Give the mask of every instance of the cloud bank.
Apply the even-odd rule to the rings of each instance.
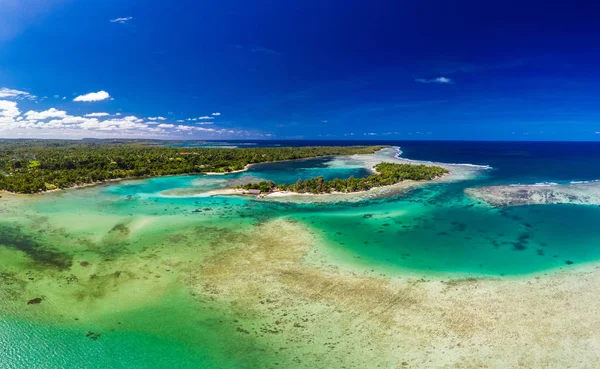
[[[205,136],[217,138],[229,136],[246,137],[265,137],[262,134],[245,130],[237,130],[214,127],[212,121],[198,121],[202,119],[213,119],[221,113],[214,113],[210,116],[194,118],[192,125],[170,123],[168,118],[161,116],[142,118],[132,115],[121,115],[121,113],[95,112],[80,115],[70,114],[65,110],[53,107],[43,110],[28,110],[24,113],[20,107],[20,103],[34,104],[23,99],[29,99],[32,95],[26,92],[4,88],[0,88],[0,137],[71,138],[98,137],[136,137],[155,138],[182,137],[201,133]],[[110,96],[106,91],[101,91],[79,96],[73,100],[79,102],[89,102],[105,100]],[[200,125],[211,125],[204,128]],[[181,118],[176,122],[184,122]]]
[[[24,91],[17,90],[13,89],[4,88],[0,88],[0,98],[15,98],[19,99],[26,98],[32,100],[36,98],[36,96]]]

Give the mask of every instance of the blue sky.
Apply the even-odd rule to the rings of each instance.
[[[550,4],[540,1],[512,2],[452,1],[308,1],[222,0],[218,1],[42,0],[0,0],[0,137],[132,137],[218,139],[375,139],[600,140],[600,49],[596,40],[600,39],[599,5],[575,1]]]

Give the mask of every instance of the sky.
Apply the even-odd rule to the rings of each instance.
[[[147,0],[0,0],[0,138],[81,138],[94,137],[194,139],[520,140],[600,140],[600,4],[589,1],[515,1],[297,0],[275,1],[259,0],[179,1]]]

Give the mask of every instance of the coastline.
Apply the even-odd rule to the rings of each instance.
[[[125,178],[119,178],[101,181],[83,184],[80,184],[64,188],[58,188],[39,192],[31,193],[22,193],[14,192],[6,190],[0,190],[0,193],[12,195],[17,196],[30,196],[39,195],[77,189],[86,188],[104,185],[105,184],[109,184],[127,180],[131,180],[149,178],[153,177],[127,177]]]
[[[236,190],[232,188],[217,189],[206,191],[195,191],[191,189],[167,190],[160,194],[166,197],[199,197],[222,196],[239,196],[250,197],[270,201],[282,201],[291,200],[321,202],[349,201],[360,200],[364,197],[383,197],[390,194],[394,194],[414,187],[443,182],[459,181],[472,178],[482,171],[490,169],[490,167],[470,164],[449,164],[437,162],[423,161],[406,159],[398,157],[402,152],[399,146],[394,146],[381,149],[372,154],[360,154],[340,156],[336,156],[332,158],[350,158],[361,163],[361,167],[375,174],[374,166],[382,162],[392,162],[410,164],[436,165],[446,169],[450,172],[432,180],[422,181],[404,181],[396,184],[372,188],[368,190],[352,192],[334,192],[318,194],[283,191],[276,191],[271,193],[258,195],[245,193],[245,190]]]
[[[246,164],[243,169],[227,172],[208,172],[186,173],[162,175],[140,176],[136,176],[112,179],[88,183],[75,185],[63,188],[59,188],[32,193],[21,193],[4,190],[0,190],[0,193],[3,193],[17,195],[32,195],[49,193],[81,188],[92,187],[121,181],[168,177],[177,176],[191,176],[195,175],[202,176],[220,176],[244,172],[250,168],[257,165],[266,164],[287,162],[309,160],[319,158],[329,157],[332,155],[327,155],[325,156],[318,156],[305,158],[286,160],[269,161],[260,163],[254,163]],[[350,157],[362,154],[354,154],[352,155],[339,155],[342,157]],[[385,148],[368,155],[376,155],[379,151],[387,150]]]
[[[412,164],[436,165],[447,169],[451,172],[432,180],[422,181],[414,181],[408,180],[396,184],[371,188],[367,190],[352,192],[335,192],[318,194],[281,191],[255,196],[256,198],[275,201],[296,200],[301,199],[322,202],[361,200],[363,197],[384,196],[407,190],[414,187],[438,182],[457,181],[472,177],[477,171],[489,169],[489,167],[467,164],[454,164],[406,159],[401,157],[402,152],[399,146],[383,148],[371,154],[360,154],[333,156],[333,158],[350,158],[359,162],[364,169],[375,174],[374,165],[383,162],[394,162]],[[307,160],[329,156],[316,157],[247,164],[243,169],[224,173],[210,172],[173,174],[158,176],[148,176],[119,178],[77,185],[65,188],[60,188],[29,194],[6,191],[0,191],[2,193],[18,196],[46,194],[112,184],[118,182],[178,176],[197,176],[201,178],[205,176],[225,176],[223,175],[245,172],[255,165]],[[168,197],[180,197],[239,196],[248,196],[244,191],[227,188],[194,193],[185,193],[185,190],[177,189],[164,191],[161,195]]]
[[[246,164],[244,168],[243,169],[227,172],[204,172],[200,174],[202,174],[211,176],[220,175],[224,175],[238,173],[244,172],[254,165],[259,164],[261,163],[253,163],[251,164]],[[275,163],[273,162],[267,162],[270,163]]]

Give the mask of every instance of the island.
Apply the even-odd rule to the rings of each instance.
[[[321,177],[304,180],[298,179],[294,184],[277,184],[272,181],[264,181],[246,184],[237,187],[238,190],[242,190],[249,194],[266,194],[278,191],[284,192],[321,194],[325,194],[334,192],[339,193],[347,193],[365,191],[375,188],[397,184],[408,180],[417,181],[433,180],[449,173],[447,169],[437,166],[418,164],[401,164],[395,163],[384,162],[376,164],[373,168],[376,174],[363,178],[350,177],[346,179],[334,179],[328,182]]]
[[[229,173],[246,169],[253,164],[342,155],[371,154],[387,146],[322,146],[300,147],[252,148],[182,148],[166,143],[129,140],[111,141],[98,140],[74,142],[58,140],[2,140],[0,144],[0,191],[28,194],[95,184],[116,180],[171,175]]]

